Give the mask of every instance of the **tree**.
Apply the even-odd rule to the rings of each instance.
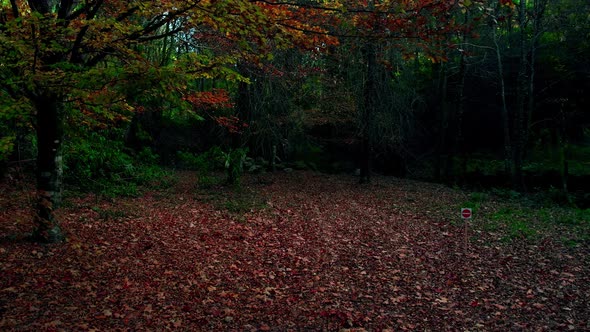
[[[356,29],[355,34],[362,39],[364,63],[366,70],[363,80],[363,93],[358,99],[360,118],[359,124],[360,154],[360,182],[370,182],[372,152],[380,130],[387,126],[376,120],[378,116],[391,119],[391,116],[383,116],[385,112],[398,112],[399,117],[407,111],[394,106],[396,98],[395,91],[389,85],[397,82],[391,73],[392,67],[387,55],[397,53],[407,60],[413,60],[418,68],[421,57],[433,62],[447,61],[440,45],[444,43],[447,48],[450,41],[446,36],[457,32],[462,27],[450,16],[459,3],[447,2],[415,1],[394,2],[386,1],[370,1],[363,5],[353,5],[345,11],[350,14],[349,20]],[[345,36],[350,32],[343,32]]]
[[[228,66],[240,57],[254,59],[267,53],[269,41],[274,39],[285,45],[289,44],[289,29],[272,23],[272,16],[281,16],[281,10],[246,0],[231,1],[125,1],[103,0],[84,1],[72,0],[51,0],[2,1],[0,9],[0,52],[2,59],[0,65],[0,86],[2,93],[14,101],[25,100],[31,112],[22,116],[29,116],[36,130],[38,150],[37,159],[37,197],[34,238],[39,241],[58,242],[65,238],[54,213],[61,203],[62,151],[65,118],[74,104],[84,105],[90,94],[105,90],[110,103],[118,103],[130,111],[134,107],[121,95],[113,94],[107,87],[135,81],[143,75],[157,81],[162,70],[174,73],[175,86],[182,94],[183,82],[202,78],[223,77],[240,80],[239,75]],[[188,44],[176,47],[187,47],[188,53],[174,60],[173,67],[163,68],[165,57],[160,57],[161,61],[148,61],[140,46],[181,35],[192,42],[197,37],[196,30],[205,28],[217,32],[238,47],[232,53],[220,55],[198,53]],[[171,53],[169,48],[161,48],[167,54]]]
[[[536,64],[539,39],[543,33],[543,23],[544,15],[548,2],[544,0],[523,0],[519,1],[491,1],[488,16],[490,24],[490,32],[496,59],[500,94],[501,98],[501,109],[504,137],[504,156],[506,173],[510,175],[512,186],[518,190],[525,190],[523,167],[530,133],[531,121],[536,104],[535,85]],[[505,62],[510,61],[518,63],[515,77],[506,69]],[[508,87],[511,79],[515,79],[514,88],[510,91]],[[508,100],[509,94],[515,97],[513,103]],[[510,50],[517,50],[517,54],[510,54]]]
[[[352,104],[356,103],[356,107],[349,108],[357,118],[357,141],[359,149],[358,159],[361,172],[360,182],[370,182],[371,164],[376,142],[390,145],[393,134],[388,136],[389,140],[379,136],[385,131],[396,124],[388,121],[396,117],[386,112],[406,112],[396,105],[394,89],[390,87],[396,83],[391,65],[387,65],[391,56],[414,54],[421,51],[429,61],[443,61],[443,55],[433,47],[437,39],[452,32],[457,24],[453,21],[445,20],[448,16],[447,11],[453,8],[454,4],[425,1],[409,1],[401,3],[394,3],[387,1],[371,1],[364,3],[349,1],[328,1],[324,2],[292,1],[280,3],[291,8],[291,21],[282,24],[292,27],[299,21],[311,21],[315,27],[322,27],[328,35],[340,38],[339,51],[334,47],[320,57],[330,63],[338,63],[348,74],[342,75],[345,79],[339,91],[348,95],[340,97],[340,101],[347,100],[352,92]],[[319,31],[296,28],[311,38],[317,39],[326,35]],[[319,40],[308,45],[307,49],[326,50],[325,45]],[[326,105],[317,103],[314,107],[318,108],[317,113],[329,114]],[[334,71],[324,63],[320,67],[328,71],[327,75],[338,74]],[[322,80],[318,87],[320,95],[327,87]],[[387,117],[387,124],[379,122]],[[356,57],[352,61],[346,62],[349,57]],[[339,52],[343,46],[347,50]],[[260,79],[254,84],[261,84]],[[243,102],[247,98],[240,97]],[[338,80],[331,76],[332,81]]]
[[[518,39],[519,49],[519,67],[517,79],[517,98],[515,120],[515,136],[513,164],[514,164],[513,184],[516,189],[523,190],[526,188],[523,176],[523,163],[528,143],[532,116],[535,105],[535,68],[538,46],[538,42],[543,32],[543,21],[545,12],[548,2],[547,0],[519,0],[517,8],[517,12],[518,16],[517,21],[519,29]]]

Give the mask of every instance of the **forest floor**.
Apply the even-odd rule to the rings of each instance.
[[[110,199],[89,194],[70,193],[59,215],[69,241],[54,246],[25,242],[24,235],[31,230],[32,184],[2,184],[0,195],[0,330],[7,331],[343,331],[456,330],[483,331],[534,330],[590,330],[590,245],[586,215],[559,208],[532,208],[488,194],[470,193],[435,184],[375,176],[372,184],[360,186],[352,176],[300,172],[246,176],[239,190],[219,186],[199,187],[194,173],[184,172],[174,187],[146,191],[139,197]],[[475,204],[475,217],[465,225],[459,215],[459,208],[465,204]]]

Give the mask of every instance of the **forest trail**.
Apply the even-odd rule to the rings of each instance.
[[[356,177],[303,172],[245,177],[240,190],[232,190],[219,186],[199,190],[195,173],[183,172],[174,188],[149,191],[136,198],[98,199],[92,195],[69,197],[59,216],[69,234],[68,243],[47,246],[19,241],[18,235],[28,231],[30,221],[28,188],[11,195],[4,189],[0,206],[0,234],[7,234],[0,244],[0,330],[106,330],[337,331],[348,328],[361,328],[368,331],[407,330],[581,330],[590,328],[587,322],[590,312],[588,244],[570,248],[558,241],[558,234],[546,234],[535,240],[501,241],[497,232],[478,226],[479,220],[502,204],[491,199],[481,205],[481,212],[466,229],[457,210],[470,197],[467,193],[439,185],[377,176],[371,185],[358,186]]]

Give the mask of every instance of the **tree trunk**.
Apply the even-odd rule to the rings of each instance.
[[[530,42],[529,53],[529,60],[527,64],[528,72],[528,77],[526,82],[523,82],[523,91],[525,91],[528,99],[525,106],[523,104],[523,126],[521,130],[520,144],[521,148],[521,159],[525,160],[526,155],[525,152],[528,145],[531,128],[532,118],[536,101],[535,98],[535,66],[537,53],[538,41],[542,33],[542,21],[547,2],[546,0],[534,0],[533,5],[533,14],[530,18],[532,21],[533,28],[532,35]],[[524,40],[522,44],[523,48],[525,45]],[[526,33],[520,32],[524,35]]]
[[[463,115],[465,112],[465,79],[467,75],[467,61],[465,55],[466,51],[462,51],[459,60],[459,74],[458,72],[459,81],[457,84],[457,89],[455,97],[455,107],[456,109],[454,122],[458,125],[453,137],[453,145],[451,151],[452,151],[451,155],[453,158],[458,155],[461,161],[460,173],[463,177],[467,171],[467,159],[465,156],[465,150],[463,147]],[[465,49],[467,46],[467,34],[465,31],[461,39],[462,45],[461,47]],[[466,10],[464,18],[464,23],[466,26],[469,19],[469,12]],[[453,182],[457,184],[457,172],[453,170]]]
[[[460,146],[463,145],[462,123],[463,119],[465,98],[464,95],[464,90],[466,74],[466,66],[464,53],[462,53],[460,58],[459,71],[459,80],[455,97],[454,105],[455,111],[453,120],[456,125],[455,135],[453,137],[452,144],[447,163],[448,167],[447,174],[450,175],[450,178],[453,184],[457,183],[457,175],[466,173],[464,149]],[[461,165],[461,169],[458,173],[454,161],[457,156],[462,160]]]
[[[361,162],[359,183],[363,184],[364,183],[370,183],[371,161],[370,163],[371,156],[370,149],[370,145],[368,137],[361,137]]]
[[[450,112],[447,99],[448,79],[447,66],[444,62],[440,64],[435,64],[441,68],[438,71],[437,94],[437,98],[436,98],[439,109],[440,115],[439,139],[437,149],[434,174],[436,181],[446,181],[447,177],[446,166],[443,173],[443,159],[448,152],[447,149],[447,139],[449,131],[449,124]]]
[[[276,145],[272,145],[272,148],[270,162],[270,170],[271,172],[275,172],[276,170],[276,165],[277,151],[277,147]]]
[[[522,168],[523,166],[524,152],[526,147],[525,118],[526,109],[525,102],[527,97],[528,87],[527,70],[528,62],[526,57],[527,53],[526,40],[527,40],[526,31],[526,1],[521,1],[519,5],[518,14],[520,52],[519,59],[519,69],[517,79],[517,96],[514,121],[514,128],[513,137],[514,141],[513,148],[513,165],[514,169],[513,178],[513,185],[514,189],[521,191],[525,190]]]
[[[567,136],[566,123],[565,104],[567,99],[559,99],[560,106],[559,123],[559,127],[557,131],[559,148],[559,166],[561,185],[562,192],[564,197],[569,204],[573,204],[568,190],[569,164],[568,166],[569,148],[569,144]]]
[[[54,213],[61,203],[62,177],[63,168],[62,153],[63,126],[64,104],[61,96],[46,93],[42,93],[33,99],[37,114],[37,143],[38,147],[37,160],[37,196],[35,222],[36,227],[32,235],[33,240],[48,243],[62,242],[65,238]]]
[[[374,112],[376,97],[376,54],[375,47],[371,41],[368,41],[365,47],[365,52],[367,71],[367,76],[364,87],[363,96],[364,107],[362,108],[361,139],[360,174],[359,183],[370,183],[371,164],[372,136],[373,132],[372,119]]]
[[[538,44],[539,44],[539,39],[543,33],[543,19],[548,0],[535,0],[533,6],[533,32],[530,51],[530,63],[529,68],[530,72],[529,79],[528,98],[527,131],[527,141],[529,137],[533,111],[535,104],[535,76],[536,72],[535,68]]]
[[[503,127],[504,155],[505,173],[512,176],[514,173],[512,142],[510,132],[510,124],[509,115],[506,98],[503,64],[495,26],[492,30],[493,41],[494,43],[498,69],[498,76],[500,85],[501,107],[501,112]]]

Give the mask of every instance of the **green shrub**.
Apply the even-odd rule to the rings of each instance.
[[[177,151],[177,155],[178,165],[181,169],[187,169],[192,170],[201,171],[209,169],[208,165],[208,161],[203,158],[202,156],[196,155],[190,152],[181,151]]]
[[[301,137],[301,140],[294,143],[291,159],[296,161],[295,162],[294,168],[299,169],[310,169],[314,170],[323,169],[329,169],[331,164],[322,146],[305,137]]]
[[[301,160],[296,160],[293,164],[294,168],[300,170],[307,170],[308,168],[308,167],[305,161]]]
[[[136,184],[153,188],[166,188],[170,187],[176,183],[176,178],[172,172],[161,167],[160,165],[154,164],[150,165],[142,164],[137,167],[136,175],[131,179]]]
[[[470,196],[470,201],[479,203],[484,202],[489,198],[487,193],[481,192],[472,192]]]
[[[518,192],[510,189],[502,188],[492,188],[491,192],[498,197],[504,199],[515,200],[521,198],[521,194]]]
[[[466,161],[466,171],[469,173],[480,173],[484,175],[494,175],[501,174],[504,170],[504,165],[503,161],[494,159],[493,156],[481,155],[475,155]],[[461,160],[457,159],[454,164],[457,165],[461,164]]]
[[[571,205],[571,199],[570,194],[564,191],[565,190],[558,189],[552,186],[546,191],[545,196],[547,202],[545,203],[552,204],[567,205]]]
[[[16,136],[6,136],[4,137],[0,137],[0,161],[3,161],[9,158],[7,157],[12,153],[14,145],[15,137]]]
[[[199,188],[202,189],[210,189],[218,185],[220,182],[217,177],[206,174],[202,174],[199,178],[198,183]]]
[[[156,164],[159,158],[157,154],[146,148],[137,154],[135,158],[128,154],[122,141],[110,140],[103,136],[94,133],[85,138],[80,138],[66,143],[64,154],[65,159],[64,174],[64,179],[68,184],[73,185],[84,191],[91,191],[110,196],[135,196],[138,192],[138,185],[149,185],[163,187],[171,185],[174,180],[171,174]]]
[[[209,173],[216,169],[222,168],[224,160],[224,152],[217,145],[209,150],[203,153],[199,154],[191,153],[192,152],[178,151],[177,154],[177,159],[179,163],[180,168],[185,169],[193,170],[203,174]]]
[[[158,164],[160,159],[159,155],[153,152],[152,149],[148,148],[149,147],[144,147],[137,155],[136,159],[141,163],[144,164],[149,165],[153,165]]]
[[[242,148],[235,149],[225,152],[216,146],[201,154],[197,154],[181,151],[177,152],[177,157],[181,168],[186,169],[194,170],[199,173],[201,186],[207,186],[211,182],[208,178],[211,172],[218,170],[225,170],[227,174],[227,182],[231,184],[239,184],[240,179],[244,171],[244,167],[247,157],[248,148]]]
[[[132,157],[124,152],[124,147],[122,142],[108,140],[104,137],[97,134],[92,134],[87,138],[66,143],[65,152],[65,179],[67,182],[83,186],[88,184],[89,181],[95,181],[99,179],[106,179],[117,180],[132,177],[134,173],[134,165]]]

